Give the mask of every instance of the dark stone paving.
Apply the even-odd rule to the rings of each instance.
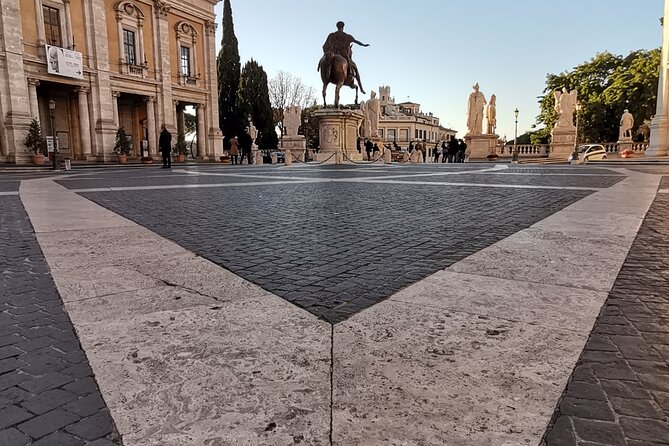
[[[192,175],[187,174],[173,175],[168,174],[163,177],[157,176],[143,177],[131,176],[133,177],[121,176],[114,178],[107,177],[96,179],[77,179],[57,180],[56,182],[69,189],[81,189],[111,187],[122,187],[176,185],[194,184],[192,185],[207,184],[244,183],[270,181],[277,181],[273,178],[234,176]]]
[[[88,193],[83,195],[280,296],[329,322],[336,323],[388,297],[395,292],[544,218],[588,195],[588,191],[509,189],[474,187],[325,182],[228,188],[224,191],[179,189]]]
[[[0,179],[0,192],[9,192],[18,191],[19,189],[20,181],[16,180]]]
[[[617,175],[607,176],[603,175],[599,176],[586,176],[582,175],[566,176],[534,175],[530,176],[484,173],[486,174],[468,174],[424,176],[406,178],[402,178],[403,181],[413,181],[418,182],[422,181],[431,182],[460,183],[491,184],[523,185],[557,187],[581,187],[604,188],[610,187],[623,180],[626,177]]]
[[[601,311],[542,442],[542,446],[596,445],[629,445],[640,446],[669,445],[669,219],[669,196],[659,194],[646,217],[608,298]]]
[[[19,197],[0,197],[0,442],[1,446],[22,446],[30,444],[35,446],[80,445],[120,445],[111,418],[98,388],[87,360],[64,308]]]

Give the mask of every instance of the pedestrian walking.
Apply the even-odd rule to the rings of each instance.
[[[247,134],[242,134],[239,144],[241,147],[241,156],[239,162],[240,166],[243,163],[245,156],[247,160],[247,164],[252,164],[251,156],[253,139]]]
[[[373,148],[374,144],[368,139],[366,139],[364,144],[365,146],[365,150],[367,154],[368,161],[372,161],[371,157],[373,150]]]
[[[172,137],[171,133],[167,130],[165,124],[161,124],[161,131],[159,137],[159,148],[161,153],[162,159],[162,168],[171,168],[171,159],[172,141]]]
[[[460,139],[458,145],[457,162],[462,163],[466,161],[468,161],[466,152],[467,148],[467,144],[464,140]]]
[[[374,143],[373,146],[373,158],[376,159],[377,157],[377,155],[380,151],[379,147],[377,143]]]
[[[446,141],[442,141],[441,147],[442,155],[442,163],[446,163],[447,161],[448,151],[448,147],[446,143]]]
[[[454,138],[453,138],[449,141],[448,150],[448,163],[452,163],[456,162],[457,158],[458,150],[458,141]]]
[[[230,151],[231,163],[234,165],[238,164],[239,150],[239,142],[237,137],[234,137],[230,139]]]
[[[432,162],[437,163],[438,163],[439,157],[439,146],[438,142],[436,142],[432,152],[434,161]]]

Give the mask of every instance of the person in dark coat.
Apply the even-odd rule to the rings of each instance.
[[[239,143],[241,147],[241,156],[238,164],[243,164],[245,156],[247,160],[247,164],[252,164],[251,153],[252,155],[252,147],[253,141],[250,135],[246,133],[242,133],[239,138]]]
[[[446,163],[447,162],[448,152],[448,147],[445,141],[442,141],[441,147],[442,151],[442,163]]]
[[[374,144],[368,139],[366,139],[365,144],[365,150],[367,154],[368,161],[371,161],[371,157],[373,149]]]
[[[458,141],[454,138],[453,138],[449,141],[448,150],[448,163],[452,163],[456,162],[456,160],[458,152]]]
[[[433,159],[434,164],[435,163],[438,163],[439,155],[439,143],[437,142],[434,147],[432,153],[434,161]]]
[[[159,139],[159,149],[161,153],[162,157],[163,168],[171,168],[171,159],[172,141],[172,137],[171,133],[167,130],[165,124],[162,124]]]
[[[457,162],[461,163],[465,162],[467,146],[466,142],[460,138],[458,146],[457,158]]]

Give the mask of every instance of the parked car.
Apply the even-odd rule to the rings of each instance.
[[[607,159],[607,155],[605,147],[601,145],[597,144],[591,144],[587,145],[583,145],[578,147],[576,151],[581,162],[592,160],[603,160]],[[572,152],[566,160],[570,161],[574,160],[574,155]]]

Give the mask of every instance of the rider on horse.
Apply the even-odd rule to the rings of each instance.
[[[352,50],[351,48],[353,43],[367,48],[370,45],[362,43],[349,34],[344,32],[344,22],[340,21],[336,23],[337,31],[329,34],[323,46],[324,57],[329,58],[333,57],[333,55],[339,55],[345,58],[348,63],[349,71],[348,76],[357,79],[360,84],[357,66],[352,59]],[[361,85],[361,93],[365,93]]]

